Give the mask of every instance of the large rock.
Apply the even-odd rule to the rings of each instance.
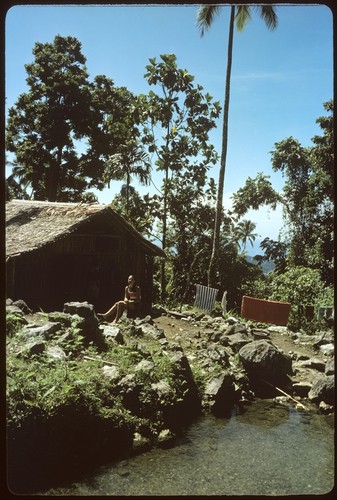
[[[149,336],[157,340],[166,338],[165,337],[164,330],[158,328],[154,325],[148,323],[140,324],[138,322],[138,324],[135,331],[137,335],[141,335]]]
[[[86,343],[94,342],[97,347],[105,348],[105,338],[99,326],[99,322],[94,310],[94,306],[85,301],[86,302],[69,302],[64,304],[63,311],[65,313],[72,314],[72,325],[79,329],[81,334],[84,338]]]
[[[40,338],[45,340],[49,340],[55,333],[60,331],[63,326],[59,323],[47,322],[39,326],[35,326],[31,327],[28,325],[23,329],[24,337],[27,341],[34,338]]]
[[[124,338],[120,328],[116,326],[112,325],[104,325],[99,328],[107,339],[111,339],[115,341],[116,343],[120,344],[124,344]]]
[[[333,374],[328,376],[318,376],[313,382],[312,387],[309,392],[308,397],[311,401],[318,404],[323,401],[329,405],[334,405],[334,378]]]
[[[69,302],[64,304],[63,311],[64,313],[68,313],[74,315],[76,314],[81,317],[86,318],[91,318],[95,316],[96,316],[95,313],[93,305],[88,303],[89,302]]]
[[[234,377],[232,373],[228,371],[224,371],[222,374],[210,380],[205,389],[205,398],[212,411],[216,415],[224,415],[232,407],[235,397],[235,392]]]
[[[13,302],[13,305],[16,306],[20,308],[24,314],[31,314],[32,312],[32,310],[27,306],[26,302],[21,299],[20,299]]]
[[[239,358],[249,377],[255,381],[263,379],[274,384],[282,384],[287,378],[287,376],[292,374],[292,362],[290,357],[286,355],[270,342],[263,340],[258,340],[249,343],[242,347],[239,352]]]

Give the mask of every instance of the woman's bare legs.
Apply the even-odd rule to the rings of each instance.
[[[103,313],[98,313],[97,315],[105,320],[109,318],[108,317],[112,315],[112,314],[116,314],[118,305],[118,302],[114,304],[107,312]]]
[[[119,320],[122,315],[124,310],[127,306],[127,304],[123,301],[117,301],[107,312],[103,313],[98,313],[97,316],[107,321],[108,317],[114,314],[115,316],[115,320],[114,318],[113,323],[115,323]]]
[[[117,323],[121,316],[122,316],[123,312],[126,307],[126,303],[124,301],[120,301],[115,305],[117,306],[117,310],[115,319],[114,319],[113,323]]]

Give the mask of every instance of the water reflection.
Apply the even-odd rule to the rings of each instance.
[[[74,483],[68,487],[48,491],[47,495],[158,495],[287,495],[324,494],[330,491],[334,483],[334,445],[332,421],[321,415],[298,411],[288,406],[279,406],[269,401],[259,401],[246,408],[245,413],[235,414],[229,419],[221,419],[210,416],[201,419],[190,427],[186,435],[179,439],[174,447],[168,450],[156,449],[120,462],[99,468],[92,476],[81,482]]]

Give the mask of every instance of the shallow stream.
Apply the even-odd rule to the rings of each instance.
[[[233,413],[230,419],[217,418],[210,416],[202,417],[189,428],[183,437],[177,440],[174,447],[167,449],[156,448],[134,457],[112,464],[100,467],[91,475],[66,487],[57,488],[44,493],[48,495],[108,495],[113,496],[166,495],[320,495],[328,493],[334,486],[334,440],[333,417],[295,409],[290,406],[277,405],[269,400],[260,400],[247,407],[245,412],[240,414]]]

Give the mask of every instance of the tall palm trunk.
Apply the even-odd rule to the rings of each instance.
[[[218,264],[219,246],[220,233],[222,214],[223,195],[227,153],[228,139],[228,126],[229,112],[230,90],[230,84],[232,64],[233,43],[234,31],[235,5],[231,6],[228,44],[228,55],[226,76],[225,89],[225,96],[223,122],[222,135],[222,148],[219,175],[217,199],[212,248],[212,251],[208,271],[208,286],[211,286],[214,276],[214,267]]]

